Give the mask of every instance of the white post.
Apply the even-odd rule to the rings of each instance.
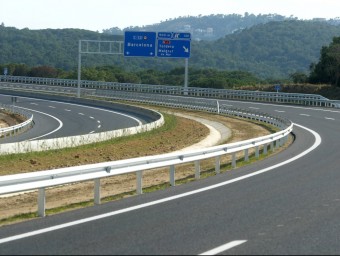
[[[188,95],[188,58],[185,58],[185,70],[184,85],[184,95]]]
[[[215,170],[216,174],[219,174],[220,172],[220,163],[221,159],[220,161],[221,157],[220,156],[216,156],[218,157],[215,157]]]
[[[143,193],[142,186],[143,186],[142,183],[142,179],[143,173],[142,171],[138,171],[137,174],[137,187],[136,191],[138,195],[141,195]]]
[[[99,178],[98,178],[94,180],[94,204],[97,205],[101,204],[101,197],[100,184],[101,182]]]
[[[256,146],[255,153],[256,158],[258,159],[259,157],[259,146]]]
[[[249,153],[248,149],[245,149],[244,152],[244,158],[245,162],[248,162],[249,160]]]
[[[79,46],[78,61],[78,79],[77,94],[77,98],[80,98],[80,94],[81,80],[81,40],[79,40]]]
[[[38,216],[41,217],[45,217],[46,200],[45,193],[45,188],[39,188],[38,191]]]
[[[196,180],[200,179],[200,161],[198,160],[196,161],[195,162],[195,178]]]
[[[232,168],[236,168],[236,153],[233,153],[232,156]]]
[[[173,165],[171,166],[170,167],[170,184],[171,186],[175,186],[175,166]]]

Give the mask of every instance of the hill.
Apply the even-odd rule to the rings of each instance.
[[[198,41],[203,40],[207,40],[209,41],[216,40],[244,29],[252,27],[259,24],[265,24],[269,22],[277,21],[298,20],[295,16],[286,17],[278,14],[261,14],[255,15],[246,12],[244,15],[236,14],[214,14],[203,16],[202,15],[196,16],[190,16],[180,17],[172,19],[168,19],[159,23],[140,27],[138,26],[133,26],[122,29],[115,27],[103,30],[103,33],[118,35],[123,35],[125,30],[142,31],[167,31],[186,32],[190,32],[193,39]],[[317,21],[335,25],[340,25],[340,18],[327,20],[316,18],[310,21]]]
[[[319,60],[321,47],[329,44],[333,38],[340,35],[340,26],[333,25],[328,22],[291,20],[262,23],[227,35],[215,41],[192,41],[191,52],[191,57],[189,61],[189,66],[196,69],[209,68],[221,70],[238,70],[251,72],[260,78],[286,78],[294,72],[301,72],[308,73],[310,64]],[[122,36],[77,29],[50,29],[40,30],[18,29],[1,25],[0,30],[0,65],[5,65],[11,63],[21,63],[33,66],[46,65],[65,70],[76,70],[78,63],[78,40],[124,40]],[[184,61],[180,59],[136,58],[125,58],[121,55],[111,56],[87,55],[82,58],[82,66],[116,65],[130,71],[135,71],[149,69],[167,71],[184,66]]]

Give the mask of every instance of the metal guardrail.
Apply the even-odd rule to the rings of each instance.
[[[142,181],[143,175],[143,171],[163,167],[169,167],[170,183],[173,187],[175,184],[175,166],[180,164],[193,162],[195,165],[195,176],[198,180],[200,176],[200,161],[209,158],[215,158],[215,171],[219,174],[221,156],[231,154],[232,158],[231,163],[234,168],[236,167],[236,152],[243,151],[245,161],[249,161],[249,149],[254,148],[256,157],[258,158],[261,150],[266,155],[270,146],[270,151],[281,146],[287,141],[288,136],[293,129],[293,125],[289,120],[254,111],[231,108],[221,105],[215,100],[164,96],[154,97],[154,94],[149,97],[145,94],[134,94],[134,99],[129,98],[122,91],[118,97],[141,102],[147,101],[152,104],[165,105],[181,108],[186,108],[212,112],[260,121],[268,123],[280,128],[280,131],[273,134],[244,141],[217,146],[199,150],[144,157],[89,165],[21,174],[2,176],[0,178],[0,195],[38,189],[38,212],[39,216],[45,216],[45,192],[46,188],[61,185],[74,183],[82,181],[94,180],[95,187],[94,192],[94,200],[95,204],[100,204],[101,199],[100,192],[100,179],[116,175],[131,173],[136,173],[137,181],[137,193],[141,195],[143,188]],[[101,96],[98,91],[96,96]]]
[[[314,106],[333,107],[340,108],[340,101],[336,101],[330,100],[320,95],[312,94],[291,93],[269,92],[256,91],[238,90],[219,89],[190,87],[186,88],[179,86],[151,85],[143,84],[123,83],[82,80],[80,86],[84,89],[135,92],[153,94],[178,95],[196,97],[223,99],[268,102],[290,104],[295,104],[309,106]],[[33,77],[7,76],[0,76],[1,87],[5,87],[9,86],[15,89],[13,84],[32,85],[35,90],[39,90],[39,86],[53,86],[56,92],[61,91],[55,87],[65,87],[62,92],[72,94],[76,93],[77,84],[78,80],[66,79],[45,78]],[[43,91],[45,87],[40,87]]]
[[[0,139],[3,138],[14,136],[20,133],[29,129],[33,126],[34,122],[33,121],[33,114],[29,113],[30,112],[15,107],[10,105],[0,104],[0,109],[3,109],[7,111],[12,114],[17,114],[25,117],[26,119],[27,120],[19,124],[13,126],[2,128],[0,128]]]

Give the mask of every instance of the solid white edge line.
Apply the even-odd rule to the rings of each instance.
[[[294,123],[294,125],[306,130],[314,135],[315,139],[313,146],[298,155],[278,164],[234,179],[223,182],[203,188],[181,194],[157,200],[152,202],[146,203],[107,213],[78,220],[42,229],[34,231],[29,232],[22,234],[0,239],[0,244],[6,243],[12,241],[53,231],[93,221],[105,218],[132,211],[140,209],[170,201],[196,194],[210,190],[220,187],[243,180],[272,170],[285,165],[294,161],[306,155],[315,149],[321,144],[322,140],[320,135],[316,132],[308,128]]]
[[[233,241],[218,247],[203,253],[198,255],[215,255],[222,252],[226,251],[232,248],[242,244],[248,241],[246,240],[236,240],[234,241]]]
[[[29,141],[35,140],[49,135],[54,133],[61,129],[63,126],[63,122],[59,119],[56,117],[46,113],[39,111],[35,110],[22,107],[16,106],[18,108],[24,109],[30,111],[38,113],[44,115],[48,116],[56,120],[59,124],[59,126],[54,130],[50,132],[34,138],[29,139]]]

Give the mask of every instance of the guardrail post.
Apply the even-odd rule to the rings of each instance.
[[[195,162],[195,178],[196,180],[200,179],[200,161],[198,160],[196,161]]]
[[[136,191],[138,195],[141,195],[143,192],[142,187],[143,187],[142,183],[142,179],[143,173],[142,171],[138,171],[136,174],[137,178],[137,182]]]
[[[255,156],[258,160],[259,156],[259,146],[256,146],[255,151]]]
[[[232,156],[232,168],[236,168],[236,153],[233,153]]]
[[[276,149],[278,149],[280,145],[280,140],[276,140]]]
[[[246,149],[244,151],[244,158],[245,162],[248,162],[249,160],[249,151],[250,150]]]
[[[265,154],[265,156],[268,152],[268,146],[269,145],[265,144],[263,146],[263,154]]]
[[[101,184],[100,183],[100,179],[98,178],[94,180],[94,204],[97,205],[101,204],[101,193],[100,188]]]
[[[274,144],[273,140],[270,144],[270,148],[273,153],[274,151]]]
[[[216,174],[219,174],[220,172],[220,166],[221,158],[222,157],[218,156],[216,157],[215,158],[215,170]]]
[[[46,200],[45,192],[45,188],[39,188],[38,191],[38,216],[41,217],[45,217]]]
[[[170,167],[170,184],[171,186],[175,186],[175,167],[176,166],[172,165]]]

